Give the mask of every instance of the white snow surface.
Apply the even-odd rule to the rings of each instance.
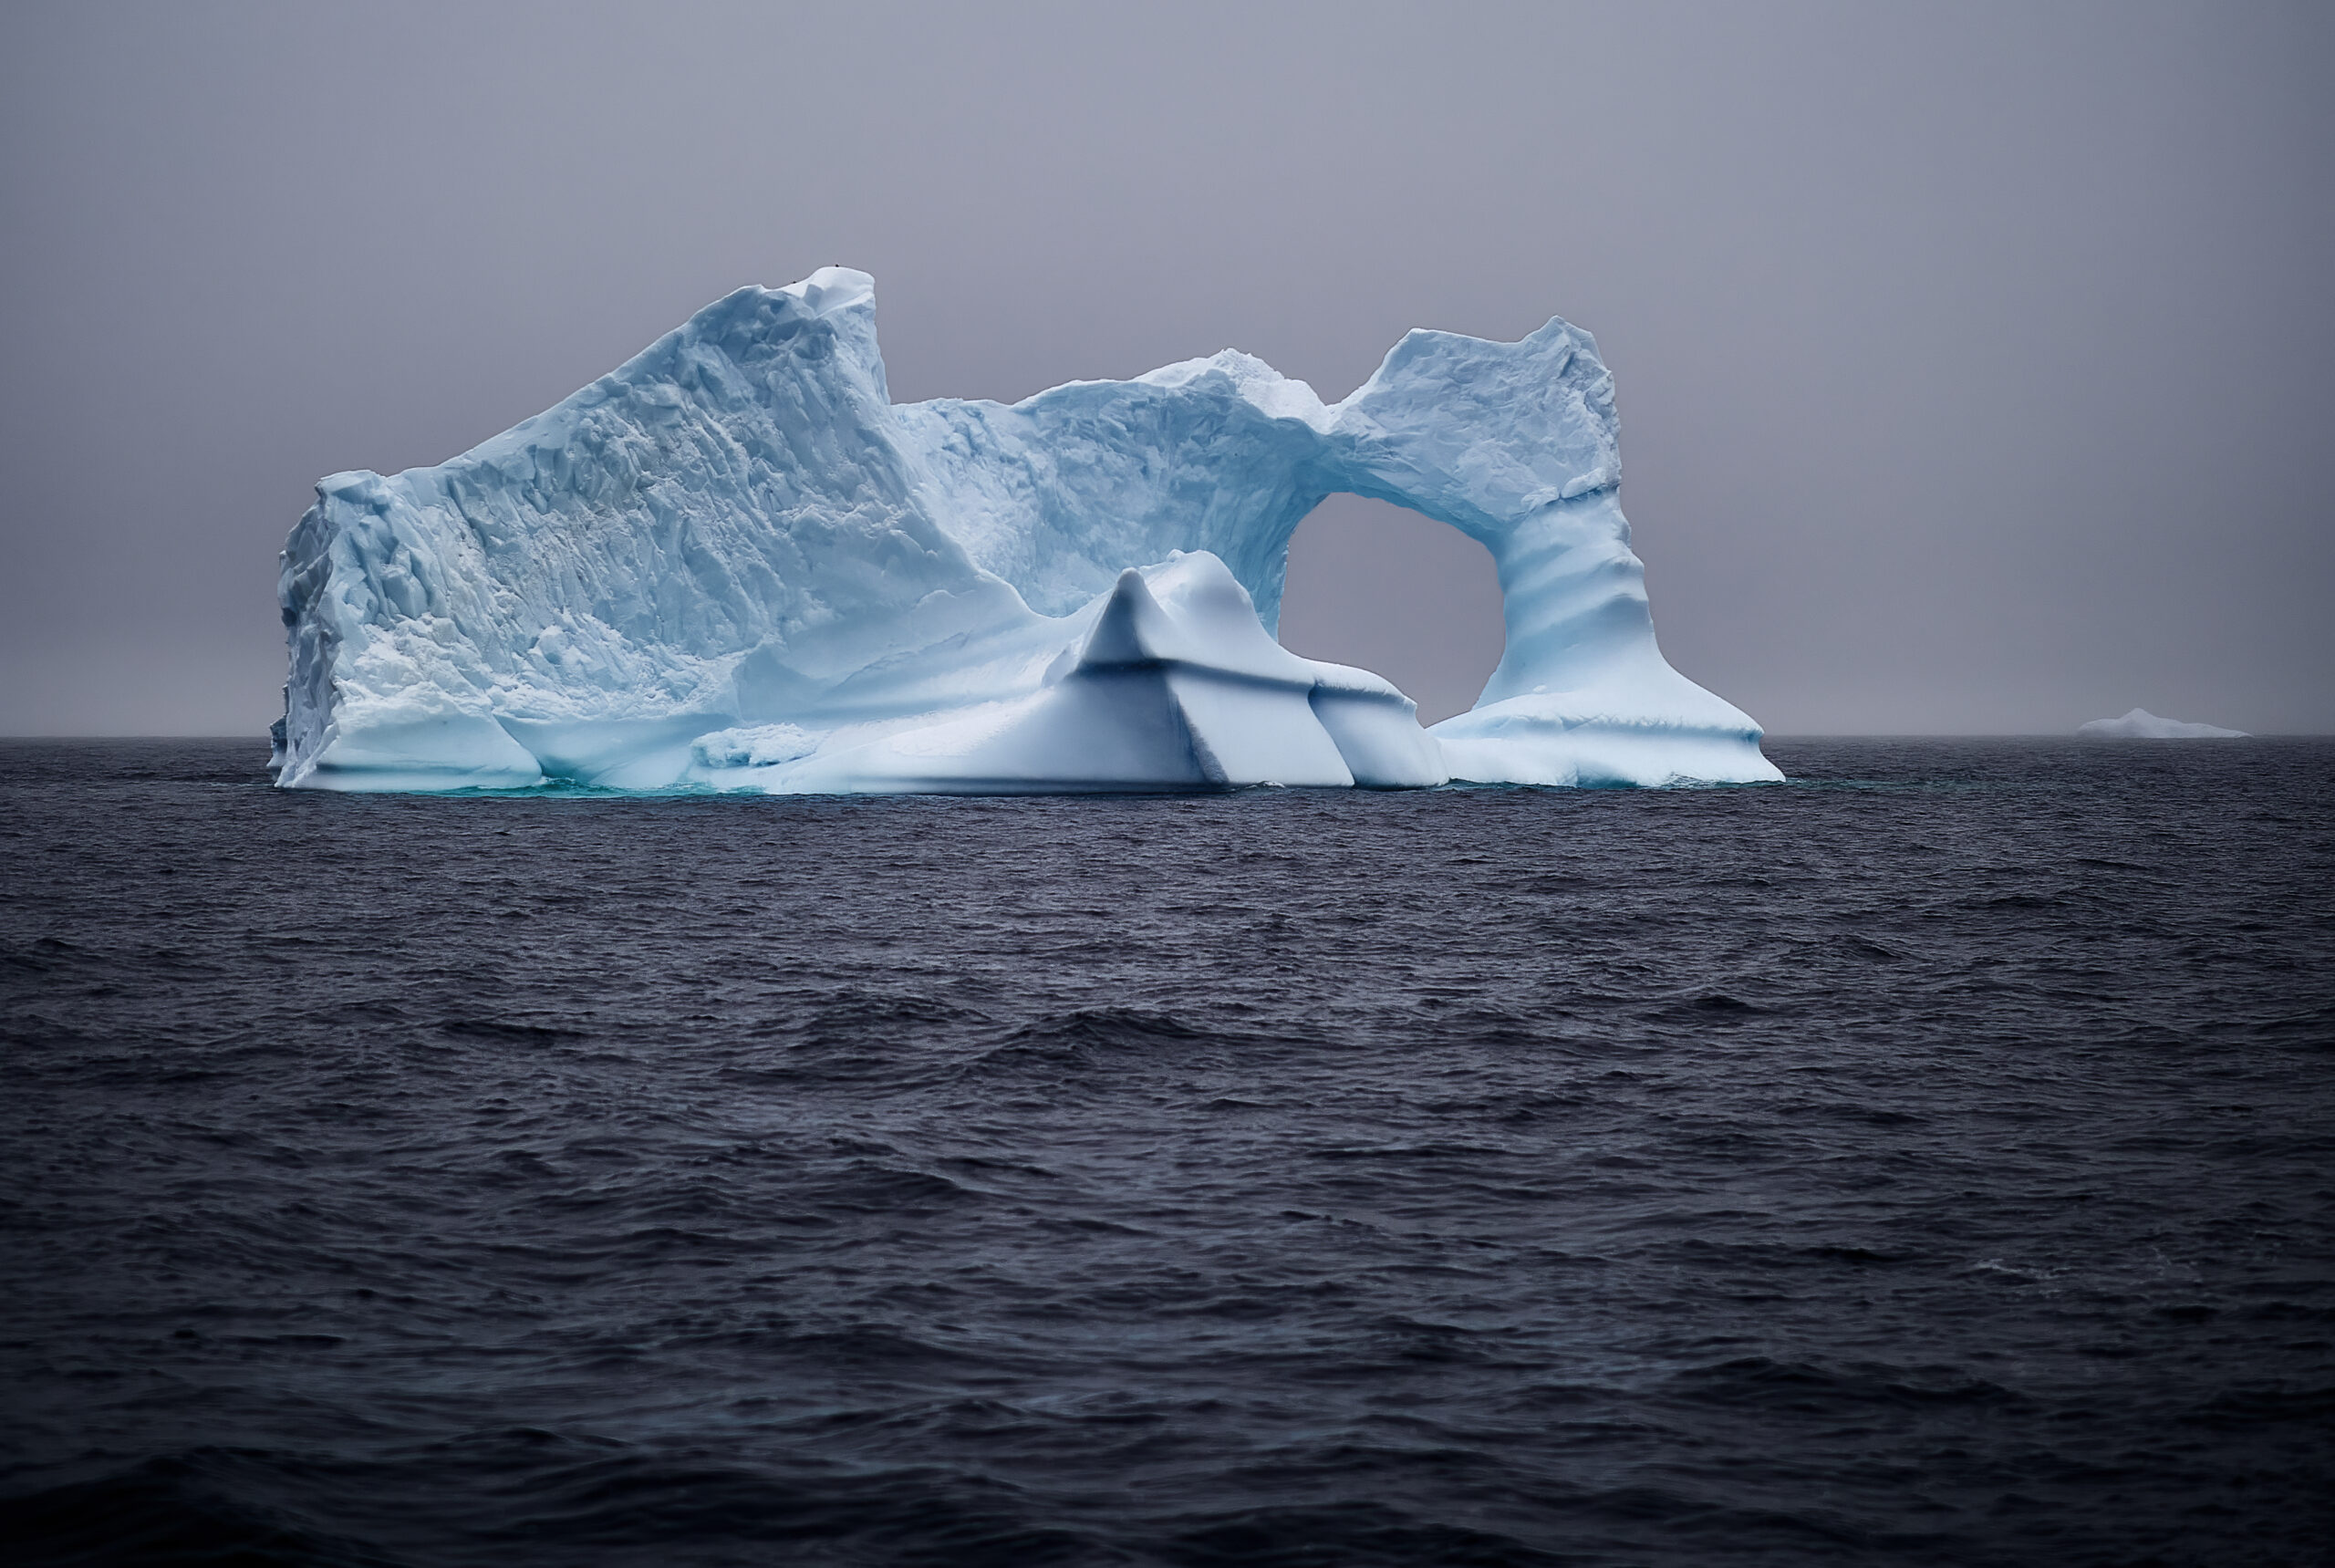
[[[2247,732],[2205,724],[2162,718],[2136,706],[2121,718],[2089,721],[2078,726],[2078,735],[2111,739],[2227,739],[2250,738]]]
[[[1749,716],[1676,673],[1660,656],[1622,511],[1613,385],[1589,335],[1558,318],[1518,344],[1413,330],[1355,393],[1334,406],[1253,358],[1230,350],[1122,382],[1072,382],[1011,406],[970,400],[891,404],[876,337],[872,278],[833,267],[784,289],[741,288],[561,404],[437,468],[331,475],[287,542],[279,586],[292,661],[273,763],[279,784],[366,791],[530,787],[551,780],[636,790],[1070,792],[1281,785],[1639,784],[1777,780]],[[1503,588],[1507,651],[1473,711],[1422,731],[1408,698],[1370,672],[1301,659],[1274,640],[1291,534],[1334,492],[1386,499],[1459,529],[1491,550]]]

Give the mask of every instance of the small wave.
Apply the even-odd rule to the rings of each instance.
[[[1736,1358],[1675,1375],[1669,1386],[1676,1396],[1701,1403],[1846,1414],[1861,1407],[1874,1405],[2004,1404],[2019,1402],[2019,1397],[1990,1380],[1953,1368],[1906,1369],[1876,1363],[1830,1369],[1811,1363],[1781,1361],[1760,1355]]]
[[[1222,1038],[1168,1014],[1132,1009],[1102,1007],[1077,1010],[1023,1025],[964,1065],[966,1075],[1087,1069],[1132,1057],[1187,1056],[1197,1047],[1218,1044]]]
[[[457,1016],[442,1020],[438,1027],[444,1033],[458,1038],[528,1044],[551,1045],[585,1038],[584,1032],[555,1024],[543,1024],[503,1018]]]
[[[294,1511],[265,1501],[255,1482],[286,1468],[279,1457],[252,1450],[209,1449],[148,1459],[109,1475],[0,1500],[0,1538],[12,1568],[406,1568],[399,1557],[346,1534],[323,1531]]]
[[[813,1210],[846,1214],[898,1214],[903,1218],[941,1208],[984,1201],[987,1197],[977,1189],[934,1171],[858,1158],[839,1169],[804,1181],[795,1193],[799,1200]]]

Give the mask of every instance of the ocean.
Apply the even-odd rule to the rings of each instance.
[[[271,790],[256,742],[0,742],[0,1560],[21,1564],[2287,1564],[2335,1561],[2335,742],[1770,741],[1788,785],[1666,792],[1495,790],[1065,799],[340,796]]]

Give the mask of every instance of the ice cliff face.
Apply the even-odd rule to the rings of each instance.
[[[279,784],[350,789],[524,787],[551,778],[639,790],[692,784],[780,791],[1120,789],[1278,784],[1651,783],[1776,779],[1749,717],[1673,672],[1656,649],[1638,563],[1614,495],[1620,472],[1611,381],[1588,336],[1559,319],[1514,345],[1415,330],[1363,388],[1335,406],[1250,357],[1228,352],[1122,382],[1073,382],[1012,406],[950,400],[901,406],[887,400],[867,275],[833,267],[786,289],[742,288],[555,408],[437,468],[328,477],[285,547],[280,587],[292,664],[274,763]],[[1273,641],[1290,535],[1321,498],[1341,490],[1396,503],[1461,529],[1491,550],[1503,585],[1508,650],[1474,711],[1421,732],[1408,700],[1375,675],[1298,659]]]

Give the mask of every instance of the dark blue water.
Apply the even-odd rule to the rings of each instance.
[[[1690,793],[1304,793],[1076,801],[328,797],[271,792],[253,743],[0,746],[0,1555],[14,1563],[2319,1563],[2335,1536],[2335,743],[1839,742],[1774,745],[1793,785]]]

